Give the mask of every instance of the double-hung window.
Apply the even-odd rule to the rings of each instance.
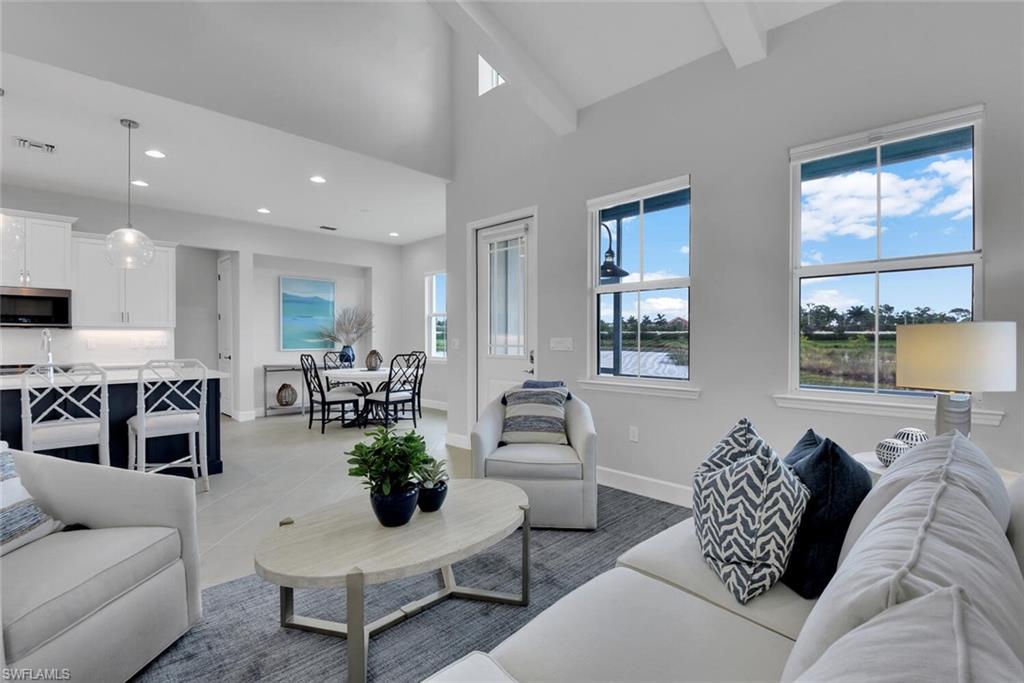
[[[426,346],[428,358],[439,359],[445,359],[447,350],[446,303],[446,273],[440,272],[426,275]]]
[[[975,200],[978,192],[977,161],[982,109],[973,108],[868,134],[791,150],[793,277],[793,357],[790,362],[793,388],[838,390],[868,393],[903,393],[896,384],[896,325],[970,321],[980,309],[981,263],[980,219]]]
[[[590,201],[592,304],[596,311],[591,335],[592,373],[596,376],[688,380],[690,376],[689,312],[690,274],[690,188],[687,176]]]

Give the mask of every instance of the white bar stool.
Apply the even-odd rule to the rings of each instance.
[[[109,413],[107,376],[104,370],[92,363],[80,363],[67,367],[48,363],[33,366],[22,375],[21,402],[22,432],[22,449],[31,452],[94,445],[98,446],[98,463],[109,467]]]
[[[129,441],[129,468],[144,472],[159,472],[166,469],[187,467],[191,468],[194,479],[202,479],[202,491],[209,491],[209,478],[207,462],[207,427],[206,412],[207,390],[207,368],[201,361],[190,360],[162,360],[150,361],[138,369],[137,414],[128,419]],[[146,458],[146,439],[172,435],[187,435],[189,440],[189,455],[165,463],[149,464]]]

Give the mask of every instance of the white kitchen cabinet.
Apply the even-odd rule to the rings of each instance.
[[[73,241],[73,263],[74,279],[72,289],[72,322],[74,326],[119,327],[124,325],[124,276],[122,270],[111,266],[106,260],[104,240],[76,237]]]
[[[74,284],[72,293],[73,305],[73,323],[74,327],[155,328],[174,328],[175,322],[175,247],[165,244],[157,245],[153,262],[147,268],[127,270],[113,267],[106,261],[104,236],[76,235],[73,241]]]
[[[0,268],[0,281],[4,286],[69,289],[71,285],[71,227],[75,218],[3,209],[2,214],[2,264]]]
[[[175,252],[173,248],[156,247],[153,262],[146,268],[141,269],[125,270],[125,301],[126,324],[130,327],[173,327],[175,323]]]

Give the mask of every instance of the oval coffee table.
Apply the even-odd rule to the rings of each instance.
[[[361,683],[366,680],[368,638],[450,597],[526,606],[529,598],[529,507],[526,493],[514,485],[491,479],[449,480],[449,491],[443,507],[436,513],[417,511],[408,525],[389,529],[380,525],[371,508],[368,494],[352,496],[293,521],[286,520],[256,547],[255,572],[266,581],[279,585],[281,626],[347,638],[348,680]],[[495,545],[522,525],[522,583],[519,595],[457,586],[451,565]],[[364,615],[364,587],[440,569],[445,587],[366,625]],[[347,623],[294,615],[294,588],[342,587],[346,587]]]

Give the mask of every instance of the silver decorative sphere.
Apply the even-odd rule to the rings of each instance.
[[[875,452],[878,459],[884,467],[889,467],[898,458],[911,448],[905,441],[894,438],[885,438],[876,447]]]
[[[900,440],[913,447],[928,440],[929,436],[925,431],[917,428],[907,427],[901,429],[895,434],[893,438]]]
[[[128,269],[135,269],[148,267],[152,263],[155,253],[154,245],[151,239],[140,231],[133,229],[131,226],[115,230],[106,237],[106,259],[112,266]]]

